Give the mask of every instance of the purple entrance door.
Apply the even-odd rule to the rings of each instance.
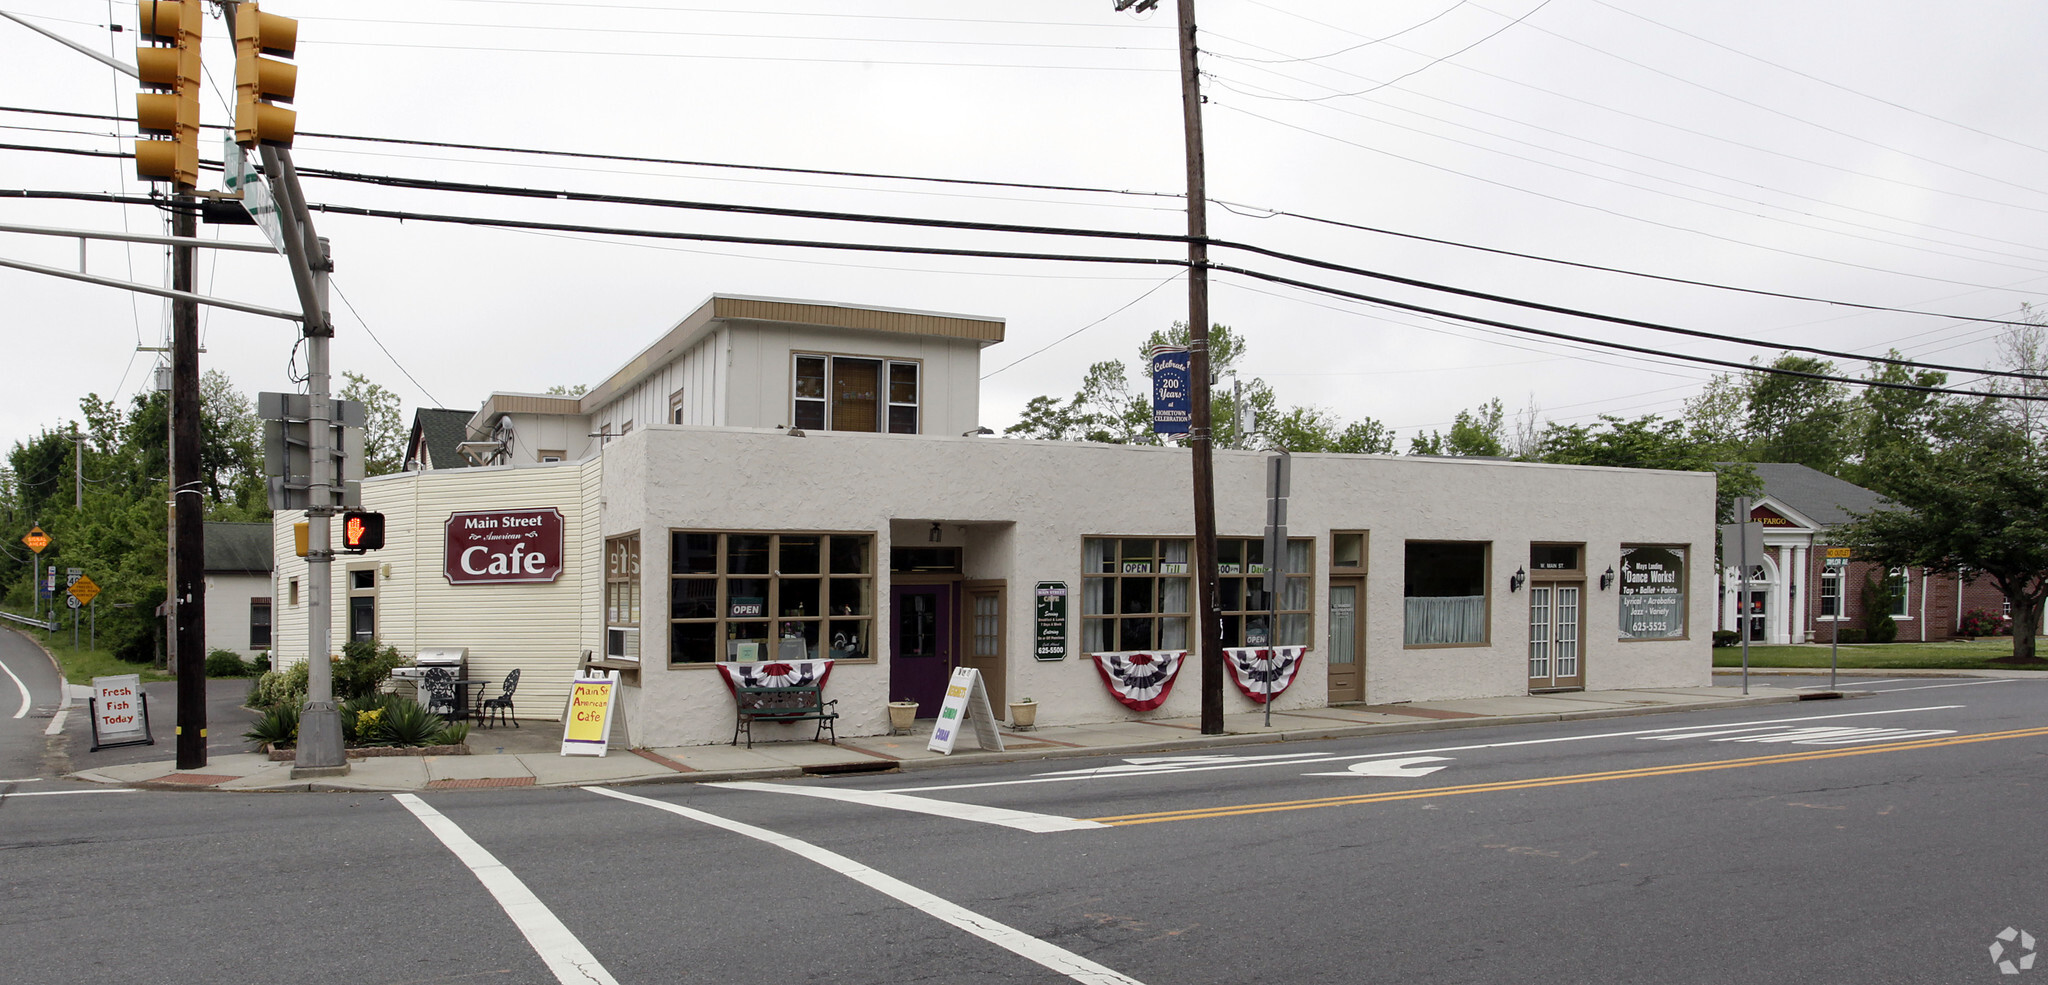
[[[951,585],[897,585],[891,587],[891,643],[890,666],[892,700],[917,701],[919,718],[935,718],[943,701],[953,665],[953,590]]]

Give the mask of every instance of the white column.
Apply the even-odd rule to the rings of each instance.
[[[1790,548],[1792,570],[1788,578],[1788,583],[1793,586],[1792,602],[1788,605],[1789,629],[1789,641],[1793,643],[1805,643],[1808,638],[1807,612],[1809,605],[1808,595],[1811,590],[1808,574],[1808,567],[1810,546],[1795,546]]]

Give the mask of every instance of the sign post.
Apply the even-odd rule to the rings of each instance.
[[[73,611],[74,633],[73,646],[75,650],[77,640],[77,610],[81,607],[92,603],[101,590],[81,569],[72,567],[67,602]],[[95,619],[92,641],[96,649],[96,608],[91,612]]]
[[[954,670],[927,749],[951,755],[964,717],[972,720],[981,749],[1002,752],[1003,743],[983,681],[978,670],[971,667],[959,667]]]
[[[613,700],[620,674],[616,671],[607,671],[593,677],[579,676],[573,680],[568,707],[564,720],[564,734],[560,755],[580,755],[605,756],[608,749]]]
[[[40,562],[40,554],[51,544],[51,538],[36,524],[22,539],[22,543],[30,548],[35,555],[32,576],[33,613],[38,620],[42,618],[40,586],[42,580]]]
[[[1066,655],[1068,625],[1067,620],[1068,585],[1062,581],[1041,581],[1034,588],[1036,633],[1034,655],[1037,660],[1050,662],[1064,659]]]

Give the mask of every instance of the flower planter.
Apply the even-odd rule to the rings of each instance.
[[[913,728],[917,707],[916,702],[896,701],[889,702],[887,708],[892,734],[906,734]]]
[[[404,756],[413,757],[451,755],[468,755],[472,752],[466,744],[417,747],[393,747],[387,746],[349,747],[344,750],[345,757],[351,759],[398,757]],[[290,762],[295,760],[296,752],[295,747],[278,747],[273,744],[265,746],[269,760],[275,762]]]
[[[1035,724],[1037,705],[1033,699],[1008,703],[1013,728],[1020,731],[1027,731],[1035,728]]]

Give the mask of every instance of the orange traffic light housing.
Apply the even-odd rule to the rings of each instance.
[[[146,180],[171,181],[181,187],[197,187],[199,166],[201,35],[204,13],[197,0],[139,0],[141,36],[160,44],[137,47],[138,79],[151,90],[136,95],[136,122],[140,133],[168,139],[137,139],[135,146],[137,177]]]
[[[342,549],[355,554],[383,548],[385,540],[385,516],[379,512],[361,511],[347,511],[343,513],[342,536]]]
[[[277,106],[273,102],[291,102],[295,95],[297,66],[262,56],[266,55],[293,56],[299,24],[295,19],[261,12],[254,1],[237,4],[235,27],[237,100],[236,104],[235,141],[246,148],[261,144],[290,147],[295,136],[296,112]]]

